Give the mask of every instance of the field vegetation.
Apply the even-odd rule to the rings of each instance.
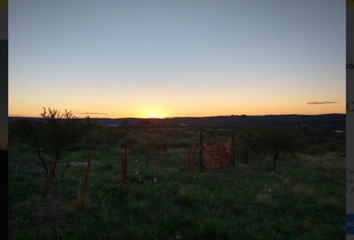
[[[75,122],[70,114],[54,124],[56,130],[50,127],[49,121],[44,121],[41,128],[30,122],[16,122],[9,125],[8,229],[9,239],[132,239],[136,240],[163,239],[307,239],[345,239],[345,158],[341,156],[345,151],[345,134],[322,130],[297,131],[289,128],[247,128],[249,163],[244,165],[243,138],[245,128],[203,128],[203,141],[209,145],[230,141],[232,132],[235,132],[235,165],[199,172],[199,144],[200,128],[196,126],[159,126],[146,123],[138,126],[121,126],[114,128],[97,125],[90,119]],[[59,148],[60,154],[56,167],[55,177],[51,180],[45,203],[41,200],[52,158]],[[128,141],[129,149],[127,183],[122,183],[122,153]],[[197,147],[193,173],[188,167],[188,147]],[[85,194],[81,194],[89,154],[93,155]],[[158,151],[162,152],[158,181],[155,176]],[[61,119],[57,113],[53,119]],[[70,124],[66,125],[65,119],[70,120]]]

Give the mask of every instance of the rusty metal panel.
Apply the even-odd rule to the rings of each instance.
[[[225,143],[221,142],[211,146],[207,146],[204,142],[203,147],[203,170],[209,169],[212,168],[222,168],[227,165],[229,164],[233,164],[233,155],[231,147],[233,145],[229,142]]]

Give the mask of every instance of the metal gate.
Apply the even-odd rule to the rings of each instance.
[[[205,170],[213,168],[222,168],[227,165],[234,165],[234,162],[232,144],[229,142],[225,143],[221,142],[211,146],[207,146],[204,142],[203,147],[203,164],[202,169]]]

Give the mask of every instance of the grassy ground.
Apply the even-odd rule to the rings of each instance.
[[[158,180],[154,181],[157,158],[156,153],[147,165],[145,155],[139,155],[131,151],[129,155],[128,184],[121,183],[121,149],[115,148],[94,151],[89,176],[87,189],[88,195],[80,200],[88,205],[82,210],[77,209],[78,189],[81,189],[87,165],[72,163],[87,162],[89,151],[70,152],[57,164],[57,175],[50,185],[46,204],[40,203],[46,180],[45,172],[34,153],[22,152],[15,147],[9,148],[9,229],[9,239],[150,239],[304,239],[345,239],[345,158],[341,158],[336,154],[315,155],[279,156],[276,172],[272,172],[272,159],[267,157],[253,156],[248,166],[238,165],[242,161],[237,159],[236,169],[231,166],[221,169],[211,169],[202,174],[198,172],[198,154],[196,154],[196,162],[192,174],[188,168],[188,152],[185,148],[169,149],[167,153],[162,155]]]

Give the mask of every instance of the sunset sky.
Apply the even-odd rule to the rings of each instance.
[[[9,4],[9,116],[39,116],[44,106],[62,111],[71,110],[77,118],[85,116],[111,118],[138,117],[165,117],[239,115],[345,113],[345,36],[345,1],[302,0],[298,1],[273,0],[267,1],[214,0],[126,1],[111,0],[99,1],[27,1],[11,0]]]

